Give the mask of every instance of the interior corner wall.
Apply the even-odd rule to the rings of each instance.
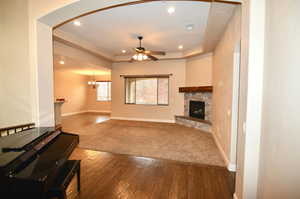
[[[240,42],[241,36],[241,12],[239,6],[235,11],[235,12],[227,26],[225,31],[214,52],[213,59],[213,70],[212,74],[213,78],[213,103],[212,101],[213,109],[213,114],[212,118],[213,128],[213,133],[215,138],[218,143],[219,147],[223,150],[223,154],[227,160],[226,160],[229,165],[230,157],[231,133],[232,107],[233,85],[233,77],[234,55],[236,44]]]
[[[29,66],[28,51],[29,46],[28,37],[28,0],[21,1],[19,0],[0,0],[0,25],[1,23],[0,32],[1,37],[0,54],[0,85],[1,83],[0,92],[0,105],[1,109],[0,114],[0,127],[10,126],[32,122],[32,117],[31,112],[32,112],[30,88],[30,79],[31,75],[28,70]]]
[[[186,61],[186,82],[185,86],[189,87],[198,86],[212,86],[212,72],[213,54],[211,53],[206,53],[208,54],[200,55],[195,57],[189,58]]]
[[[174,115],[183,115],[184,109],[184,98],[183,94],[178,92],[178,88],[185,85],[185,60],[165,60],[155,62],[151,61],[130,63],[126,62],[122,63],[114,63],[112,67],[112,112],[111,114],[112,118],[127,119],[136,119],[148,121],[174,122]],[[131,105],[125,104],[125,91],[124,78],[119,75],[146,75],[148,74],[173,74],[170,76],[169,93],[169,106],[145,105]]]
[[[80,75],[67,70],[55,70],[54,73],[54,95],[55,99],[59,98],[63,98],[67,101],[62,105],[62,107],[61,111],[62,115],[65,115],[77,113],[84,112],[87,110],[88,94],[88,87],[87,83],[88,77],[84,75]]]

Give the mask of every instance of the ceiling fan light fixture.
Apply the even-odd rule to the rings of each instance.
[[[138,54],[134,54],[132,58],[135,60],[140,61],[142,61],[148,59],[148,56],[146,54],[142,53],[136,53]]]

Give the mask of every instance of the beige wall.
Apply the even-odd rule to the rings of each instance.
[[[280,198],[292,199],[300,198],[300,174],[299,170],[300,166],[300,152],[299,148],[300,132],[299,134],[300,126],[299,118],[300,112],[300,89],[299,76],[300,70],[299,66],[300,38],[300,25],[299,23],[300,15],[299,11],[300,7],[300,1],[292,0],[287,0],[283,2],[279,0],[267,0],[266,8],[266,44],[265,55],[264,78],[264,93],[263,104],[261,145],[259,188],[258,199],[282,199]]]
[[[231,124],[232,120],[231,115],[232,108],[233,82],[233,78],[234,56],[235,48],[240,41],[241,35],[240,29],[240,25],[241,13],[239,8],[238,8],[229,23],[224,34],[223,35],[214,52],[213,63],[213,87],[214,89],[212,106],[213,104],[213,132],[216,138],[225,154],[229,163],[230,156],[231,136]]]
[[[62,105],[62,114],[68,114],[73,113],[82,112],[87,110],[88,94],[87,76],[75,74],[67,70],[55,70],[54,75],[54,93],[55,99],[58,98],[65,98],[66,102]]]
[[[213,56],[210,52],[209,54],[202,55],[187,59],[186,62],[186,86],[211,86],[212,84],[212,66]]]
[[[66,102],[62,106],[62,114],[64,115],[73,114],[77,113],[90,111],[91,112],[111,112],[111,102],[109,101],[105,102],[96,100],[96,90],[92,86],[88,86],[87,82],[93,78],[85,75],[76,74],[70,70],[54,70],[54,95],[55,99],[58,98],[65,98]],[[109,75],[105,76],[100,76],[100,75],[95,78],[98,81],[110,80],[111,79]]]
[[[178,92],[178,88],[185,85],[185,60],[174,60],[172,61],[145,62],[125,63],[114,63],[112,67],[112,117],[125,118],[135,118],[149,120],[174,121],[174,115],[183,115],[184,101],[184,95]],[[170,74],[170,73],[174,74],[170,77],[169,106],[136,105],[128,105],[124,104],[124,78],[120,77],[120,75],[134,75],[157,74]]]
[[[0,105],[1,109],[0,114],[0,127],[8,126],[32,122],[32,107],[31,100],[30,81],[31,75],[28,70],[29,66],[28,49],[28,0],[21,1],[19,0],[0,0],[0,25],[1,23],[0,32],[1,37],[0,54]]]
[[[111,111],[111,101],[97,101],[96,98],[96,89],[93,89],[90,85],[87,90],[88,94],[87,95],[87,111],[95,112],[99,112],[110,113]],[[95,77],[96,81],[109,81],[111,80],[111,76],[109,75],[100,75]],[[92,79],[91,77],[88,79]]]

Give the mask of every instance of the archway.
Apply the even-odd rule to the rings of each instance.
[[[122,4],[135,2],[142,3],[152,1],[150,0],[139,1],[123,0],[105,0],[101,1],[97,0],[83,1],[70,0],[68,6],[64,3],[58,3],[52,6],[57,10],[46,9],[42,9],[38,7],[34,8],[35,13],[30,20],[30,70],[34,77],[31,83],[33,95],[32,103],[34,108],[33,119],[39,126],[50,126],[54,125],[53,91],[53,73],[52,69],[53,65],[52,52],[52,28],[66,21],[73,19],[86,13],[95,11],[97,9],[103,9],[117,6]],[[239,149],[243,157],[239,158],[245,165],[252,164],[251,168],[246,167],[244,170],[238,170],[240,176],[247,174],[241,182],[238,196],[255,196],[257,187],[259,143],[260,128],[262,89],[263,51],[264,19],[257,23],[256,16],[261,16],[265,14],[264,5],[261,1],[255,1],[249,6],[249,1],[245,1],[243,19],[245,29],[242,31],[244,36],[242,43],[242,55],[241,63],[244,68],[248,85],[254,84],[245,91],[245,95],[244,111],[241,122],[247,121],[247,128],[240,125],[238,130],[251,131],[254,136],[246,142],[246,136],[241,136],[239,144],[243,144],[242,149]],[[247,103],[247,96],[252,98],[254,95],[257,100],[252,103]],[[249,48],[248,40],[253,43]],[[245,112],[248,110],[253,110],[249,113]],[[246,70],[250,67],[250,72]],[[237,0],[232,2],[241,2]],[[251,25],[248,21],[252,21]],[[261,30],[256,32],[253,30]],[[259,74],[259,79],[256,78]],[[251,158],[243,158],[246,157],[253,157]],[[243,168],[245,166],[240,164]]]

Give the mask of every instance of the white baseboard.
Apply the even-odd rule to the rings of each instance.
[[[109,113],[110,115],[111,111],[103,110],[88,110],[85,112],[98,113]]]
[[[62,116],[69,116],[79,114],[85,113],[88,111],[81,111],[77,112],[65,113],[62,114]]]
[[[227,165],[227,169],[232,172],[236,172],[236,164],[230,163]]]
[[[89,113],[111,113],[111,111],[103,110],[84,110],[86,111],[81,111],[77,112],[65,113],[61,115],[64,116],[69,116],[79,114],[91,112]]]
[[[230,162],[226,154],[218,140],[214,132],[212,132],[213,138],[224,160],[228,170],[233,172],[236,171],[236,165],[231,163]]]
[[[236,192],[235,194],[234,192],[233,199],[238,199],[237,194],[236,196]]]
[[[175,120],[167,120],[153,119],[139,118],[123,117],[111,117],[111,119],[122,120],[137,121],[151,122],[155,122],[168,123],[175,123]]]

